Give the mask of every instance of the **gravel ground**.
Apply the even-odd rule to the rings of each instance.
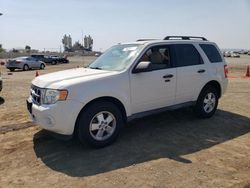
[[[25,101],[29,94],[30,81],[34,78],[36,71],[23,72],[18,70],[9,76],[7,70],[1,67],[3,75],[4,88],[0,95],[0,187],[104,187],[186,187],[239,187],[250,188],[250,78],[230,78],[228,90],[220,101],[219,108],[214,117],[204,120],[195,118],[189,108],[167,112],[133,121],[126,126],[116,143],[103,149],[91,149],[80,144],[76,141],[61,141],[52,137],[44,130],[30,122],[26,108]],[[71,57],[69,64],[53,66],[47,66],[45,70],[39,71],[40,74],[86,65],[94,59],[90,57]],[[250,64],[250,56],[245,56],[240,58],[228,59],[230,71],[230,75],[245,75],[246,66]]]

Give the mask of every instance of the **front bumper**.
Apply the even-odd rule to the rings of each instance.
[[[38,105],[32,102],[32,100],[30,96],[27,100],[27,106],[29,113],[30,111],[30,116],[33,122],[37,124],[43,128],[52,132],[62,135],[72,135],[74,131],[75,124],[77,117],[83,106],[83,104],[77,101],[73,100],[59,101],[54,104],[48,105]]]

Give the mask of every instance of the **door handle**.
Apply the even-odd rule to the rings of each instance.
[[[168,75],[164,75],[163,78],[172,78],[174,76],[171,74],[166,74]]]
[[[201,69],[196,72],[200,73],[203,73],[207,70]]]

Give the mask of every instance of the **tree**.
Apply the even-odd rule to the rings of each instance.
[[[2,47],[2,44],[0,44],[0,53],[2,52],[6,52],[5,51]]]
[[[14,48],[12,50],[13,53],[18,53],[20,51]]]
[[[31,48],[30,46],[26,45],[25,48],[26,52],[30,52]]]

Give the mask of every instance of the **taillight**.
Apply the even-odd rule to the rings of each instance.
[[[18,64],[22,63],[19,61],[14,62],[17,64]]]
[[[225,78],[229,77],[228,76],[228,66],[226,65],[224,65],[224,70]]]

